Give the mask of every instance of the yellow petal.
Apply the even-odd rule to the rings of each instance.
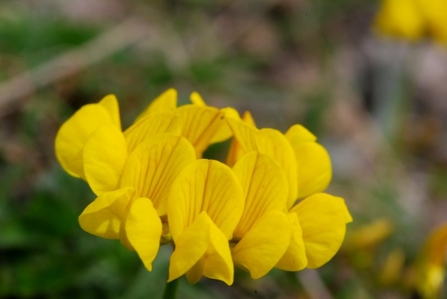
[[[285,134],[286,137],[292,145],[293,146],[300,143],[305,142],[314,142],[317,140],[316,136],[311,133],[311,132],[301,125],[297,124],[289,128],[289,129]]]
[[[304,242],[308,261],[307,268],[317,268],[321,266],[331,259],[339,249],[344,239],[346,228],[346,223],[351,222],[352,219],[342,198],[323,193],[317,193],[303,200],[298,204],[292,208],[290,212],[295,212],[298,216],[299,221],[302,229]]]
[[[231,167],[233,167],[236,162],[244,155],[244,153],[240,147],[240,145],[237,140],[236,138],[233,138],[230,145],[226,159],[226,164]]]
[[[358,252],[364,250],[370,250],[379,246],[388,238],[393,234],[394,230],[394,226],[391,220],[383,218],[361,226],[353,230],[348,234],[343,246],[348,251],[354,251]]]
[[[166,112],[153,113],[143,118],[138,122],[129,127],[124,133],[128,147],[128,152],[130,153],[140,144],[145,141],[149,140],[153,135],[163,133],[169,133],[180,136],[182,125],[182,119],[173,111],[164,111]]]
[[[186,137],[193,145],[196,150],[197,157],[200,157],[209,145],[217,132],[219,131],[222,126],[226,126],[224,118],[224,112],[214,107],[191,105],[185,105],[178,108],[177,113],[183,118],[183,125],[182,136]]]
[[[204,273],[205,261],[205,259],[203,255],[185,274],[188,282],[191,284],[195,284],[200,281]]]
[[[190,96],[190,99],[193,104],[199,106],[206,106],[206,104],[202,97],[201,97],[199,93],[196,92],[192,92]]]
[[[168,134],[159,134],[151,137],[151,139],[141,144],[130,154],[123,171],[120,186],[125,187],[130,186],[135,188],[137,193],[141,197],[146,197],[151,199],[155,208],[161,216],[166,214],[167,197],[167,193],[173,181],[185,166],[195,161],[195,153],[193,147],[185,138]]]
[[[233,138],[229,148],[226,160],[226,164],[231,167],[233,167],[236,162],[244,155],[244,152],[236,138]],[[256,128],[255,122],[254,121],[249,111],[245,111],[241,120],[250,126]],[[232,118],[237,120],[241,119],[236,111],[237,115],[236,113],[230,111],[230,113],[225,113],[225,117],[228,118]],[[229,126],[230,130],[232,129]]]
[[[118,101],[115,95],[106,95],[98,104],[105,108],[108,112],[115,126],[120,130],[121,130],[121,123],[119,109]]]
[[[168,282],[186,273],[189,282],[193,284],[199,281],[202,276],[223,281],[229,285],[233,282],[234,269],[229,246],[227,238],[206,213],[202,212],[196,219],[182,234],[175,243],[175,249],[171,257]]]
[[[175,241],[175,249],[171,256],[169,268],[169,275],[168,282],[173,280],[183,275],[193,267],[204,255],[208,248],[210,235],[209,232],[210,222],[212,222],[205,212],[199,215],[193,223],[178,236]],[[190,275],[193,283],[199,280],[203,273],[203,264],[202,267],[195,266]]]
[[[256,125],[253,117],[250,112],[251,111],[246,110],[243,115],[242,118],[243,122],[253,127],[256,127]]]
[[[243,236],[250,230],[254,223],[266,213],[273,210],[282,211],[286,210],[288,191],[288,182],[283,170],[274,159],[266,155],[260,154],[256,152],[252,152],[240,159],[236,164],[233,169],[243,188],[245,197],[245,206],[243,214],[239,223],[234,232],[234,237],[239,238]]]
[[[306,254],[305,247],[302,234],[302,230],[296,213],[288,213],[289,222],[292,228],[290,244],[285,253],[274,267],[286,271],[299,271],[303,269],[307,266],[307,259]]]
[[[225,119],[233,133],[235,139],[238,143],[238,147],[239,157],[243,155],[252,151],[257,151],[256,135],[258,134],[259,130],[251,125],[245,123],[240,119],[229,117]]]
[[[231,239],[234,229],[241,217],[244,206],[244,198],[242,189],[233,171],[226,165],[217,160],[198,160],[184,168],[172,185],[171,189],[168,196],[168,215],[171,235],[175,241],[180,235],[196,218],[204,210],[213,221],[222,231],[228,240]]]
[[[297,172],[297,167],[296,158],[292,148],[289,142],[283,134],[276,130],[267,128],[259,130],[248,124],[234,118],[228,118],[227,122],[232,130],[242,152],[247,153],[253,151],[257,151],[271,157],[281,166],[285,173],[289,184],[288,205],[289,207],[293,205],[298,195]]]
[[[273,129],[269,129],[261,129],[258,134],[256,139],[257,143],[257,148],[259,152],[268,155],[276,160],[283,169],[285,173],[289,183],[288,206],[292,206],[295,202],[298,194],[297,175],[297,165],[295,156],[293,150],[285,136],[278,131]]]
[[[163,112],[176,109],[177,105],[177,92],[175,89],[171,88],[164,92],[155,99],[152,102],[136,119],[134,123],[136,123],[145,117],[151,114],[156,113]]]
[[[83,230],[89,233],[103,238],[112,239],[118,239],[120,230],[121,222],[123,221],[127,205],[134,191],[134,188],[123,188],[110,192],[104,193],[97,198],[89,205],[86,208],[79,217],[79,224]]]
[[[252,278],[257,279],[267,274],[278,262],[284,254],[289,246],[291,238],[291,224],[286,214],[279,211],[270,211],[260,218],[258,220],[232,250],[232,254],[234,263],[249,271]]]
[[[444,0],[431,0],[429,1],[420,1],[418,2],[420,10],[426,22],[426,28],[427,32],[431,36],[437,41],[443,43],[447,43],[447,26],[445,20],[445,13],[447,10],[447,2]]]
[[[114,122],[111,116],[103,106],[96,104],[89,104],[82,107],[61,126],[57,134],[55,142],[55,150],[57,158],[62,167],[72,176],[77,177],[84,178],[82,154],[82,150],[89,136],[100,126],[108,124],[113,124]]]
[[[210,242],[204,257],[204,276],[213,279],[221,280],[222,281],[229,285],[233,284],[234,274],[234,266],[229,245],[227,238],[223,233],[210,219],[210,225],[209,234]]]
[[[298,178],[298,188],[299,192],[298,197],[303,198],[315,193],[324,191],[330,183],[332,176],[332,168],[329,155],[325,148],[316,142],[316,137],[304,127],[300,125],[294,125],[284,134],[291,144],[295,154],[297,162]]]
[[[230,129],[226,123],[219,127],[219,128],[213,136],[208,144],[212,144],[222,142],[228,139],[232,136],[232,133]],[[207,106],[205,102],[198,92],[194,92],[190,94],[190,99],[193,104],[197,106],[205,107]],[[225,118],[226,117],[235,117],[239,118],[239,116],[238,112],[234,108],[228,107],[220,110],[224,113]]]
[[[157,212],[154,208],[150,199],[141,197],[134,200],[130,203],[129,211],[125,220],[125,224],[124,225],[127,237],[129,242],[136,251],[148,271],[152,271],[152,263],[156,256],[159,248],[161,233],[162,235],[162,224]]]
[[[298,188],[299,192],[298,197],[303,198],[316,193],[324,191],[330,183],[332,176],[332,168],[329,155],[325,148],[316,142],[306,142],[293,147],[295,153],[297,158],[298,168]]]
[[[86,179],[92,189],[97,196],[105,192],[117,189],[121,176],[123,168],[127,158],[127,147],[126,142],[122,133],[114,124],[108,124],[100,127],[91,134],[84,147],[83,154],[84,171]]]
[[[218,143],[227,140],[232,137],[233,133],[225,121],[219,128],[212,138],[210,142],[210,144]],[[231,107],[227,107],[220,110],[224,113],[224,117],[239,117],[238,111]]]

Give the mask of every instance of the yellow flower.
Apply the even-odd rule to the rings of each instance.
[[[447,43],[447,24],[445,21],[445,13],[447,10],[447,1],[443,0],[384,0],[381,7],[378,12],[375,19],[374,26],[377,31],[382,34],[395,37],[399,37],[413,41],[421,39],[427,35],[433,37],[437,42]]]
[[[92,234],[109,239],[119,239],[128,249],[135,249],[142,259],[145,265],[149,269],[158,249],[162,232],[162,223],[159,216],[166,215],[166,195],[172,181],[185,166],[195,160],[195,150],[185,138],[180,137],[182,121],[175,111],[154,111],[143,116],[124,132],[121,131],[117,99],[112,96],[108,96],[97,104],[90,104],[83,107],[64,123],[58,133],[55,144],[57,155],[62,166],[71,174],[85,179],[98,197],[86,208],[79,218],[79,223],[84,230]]]
[[[344,237],[347,222],[352,220],[343,199],[322,193],[331,180],[331,163],[327,151],[316,141],[316,137],[300,125],[292,126],[285,135],[274,129],[257,129],[251,116],[247,111],[241,119],[233,108],[218,109],[206,105],[198,93],[192,93],[190,97],[192,104],[177,107],[177,92],[172,88],[161,95],[139,115],[133,124],[123,132],[121,128],[117,99],[113,96],[107,96],[98,103],[84,106],[62,125],[55,140],[56,154],[63,168],[69,173],[86,181],[97,196],[79,216],[80,227],[91,234],[108,239],[119,239],[126,248],[136,251],[146,268],[150,271],[160,245],[171,243],[174,247],[169,266],[169,282],[185,275],[190,283],[196,283],[203,276],[232,284],[234,277],[234,264],[244,269],[255,279],[265,276],[273,267],[291,271],[318,267],[327,262],[337,251]],[[226,140],[235,134],[228,157],[229,166],[214,160],[198,159],[210,144]]]
[[[169,282],[185,274],[190,283],[195,283],[203,276],[224,281],[227,285],[232,285],[234,270],[228,241],[232,238],[233,232],[242,214],[244,205],[242,189],[233,171],[226,165],[217,161],[201,159],[184,168],[172,185],[168,198],[168,211],[169,227],[175,246],[170,262],[169,271]]]
[[[288,182],[287,206],[292,206],[298,195],[297,172],[297,164],[295,155],[289,142],[283,134],[276,130],[268,128],[262,129],[260,130],[250,124],[245,123],[240,118],[227,117],[226,119],[232,131],[237,142],[237,149],[238,153],[235,153],[235,157],[241,157],[246,154],[255,151],[269,156],[275,160],[282,168],[286,175]]]
[[[121,130],[121,125],[117,100],[112,94],[104,98],[97,104],[89,104],[84,106],[79,110],[68,120],[60,128],[56,137],[55,144],[55,151],[57,159],[66,172],[73,176],[77,177],[84,178],[82,151],[86,141],[93,132],[102,125],[113,125],[117,130]]]
[[[280,269],[291,271],[297,271],[303,268],[301,243],[304,242],[304,246],[307,263],[306,267],[311,269],[320,267],[329,261],[336,253],[339,249],[343,241],[346,231],[346,224],[353,220],[342,198],[333,196],[325,193],[316,193],[304,199],[289,210],[289,217],[296,219],[292,227],[293,232],[290,246],[288,250],[280,261],[276,267]]]
[[[195,153],[193,147],[185,138],[167,134],[159,134],[154,136],[149,140],[140,144],[128,157],[123,168],[119,181],[119,185],[116,190],[103,193],[96,198],[82,213],[79,217],[80,226],[86,231],[94,235],[111,239],[118,239],[129,249],[135,249],[148,270],[151,270],[151,264],[157,253],[162,235],[162,223],[161,219],[167,212],[167,194],[173,181],[179,174],[182,169],[195,160]],[[107,168],[103,168],[103,173],[99,176],[107,176]],[[108,162],[114,164],[113,159]]]
[[[316,142],[317,138],[303,126],[299,125],[294,125],[284,134],[290,143],[294,152],[297,161],[298,181],[299,198],[303,198],[318,192],[324,191],[328,186],[332,177],[332,168],[329,155],[326,149],[320,144]]]
[[[172,111],[154,113],[146,116],[122,133],[117,99],[112,95],[108,95],[97,104],[89,104],[84,106],[65,122],[58,131],[55,142],[55,149],[56,155],[62,167],[71,175],[88,181],[93,191],[98,195],[104,191],[110,191],[116,187],[120,173],[127,157],[138,145],[150,136],[162,133],[171,133],[179,135],[181,131],[181,118]],[[110,173],[106,176],[100,176],[95,171],[104,170],[103,167],[109,168],[103,173]],[[114,160],[113,165],[107,162]],[[98,146],[102,150],[97,150]]]
[[[284,135],[274,129],[257,129],[252,122],[247,124],[243,120],[235,118],[226,118],[237,142],[236,151],[240,152],[233,154],[232,158],[254,151],[272,158],[283,170],[287,179],[288,191],[285,211],[288,211],[288,216],[292,231],[290,243],[286,252],[278,262],[276,267],[284,270],[297,271],[305,267],[316,268],[321,266],[333,257],[340,247],[345,235],[347,223],[353,221],[342,198],[337,197],[322,193],[318,193],[326,188],[330,180],[331,174],[331,166],[329,157],[326,150],[319,144],[315,142],[315,137],[302,126],[295,125]],[[308,196],[295,205],[296,199],[300,197]]]
[[[286,213],[288,190],[288,184],[287,179],[280,165],[268,156],[255,152],[246,155],[237,162],[233,169],[241,184],[245,195],[245,207],[241,218],[234,232],[232,254],[234,263],[250,272],[252,278],[257,279],[268,273],[278,262],[284,254],[289,246],[291,237],[292,229],[290,221]]]
[[[230,145],[226,160],[226,164],[230,166],[231,167],[245,154],[237,140],[237,138],[233,138],[233,139]],[[256,126],[253,118],[250,112],[249,111],[245,111],[242,117],[242,121],[246,124],[254,128],[256,128]],[[238,114],[236,115],[230,116],[226,115],[227,117],[231,117],[236,119],[239,120],[241,119]]]

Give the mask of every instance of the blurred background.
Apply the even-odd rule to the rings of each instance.
[[[373,0],[215,0],[126,1],[114,0],[1,0],[0,5],[0,298],[161,298],[167,275],[169,248],[162,248],[151,273],[147,272],[134,252],[129,252],[116,241],[104,240],[82,232],[76,218],[94,197],[85,183],[71,177],[62,170],[54,156],[54,137],[60,125],[84,104],[99,101],[104,95],[114,93],[119,100],[124,127],[155,97],[171,86],[178,89],[181,103],[187,103],[190,92],[198,91],[208,104],[220,107],[233,106],[241,112],[250,109],[259,127],[274,127],[284,132],[295,123],[304,124],[329,151],[333,164],[333,180],[327,192],[344,198],[353,216],[343,247],[333,260],[318,270],[306,270],[296,273],[274,271],[260,280],[251,280],[245,272],[237,271],[234,286],[228,287],[221,282],[204,279],[194,287],[181,279],[178,298],[423,298],[420,264],[430,254],[423,249],[431,232],[447,220],[447,47],[428,37],[410,41],[377,32],[375,20],[381,4]],[[443,281],[446,235],[436,247],[442,258],[436,280]],[[208,155],[220,157],[228,143],[212,148]],[[447,298],[438,282],[433,298]]]

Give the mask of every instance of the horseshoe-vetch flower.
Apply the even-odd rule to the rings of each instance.
[[[286,213],[288,190],[288,184],[287,179],[280,165],[268,156],[252,151],[237,162],[233,169],[243,188],[245,197],[245,206],[243,214],[235,230],[232,242],[234,246],[232,252],[234,263],[248,271],[254,279],[260,278],[269,272],[279,261],[285,253],[290,243],[292,228],[291,223]],[[304,246],[301,241],[302,254],[300,258],[304,268],[307,259],[304,254]]]
[[[248,153],[255,151],[269,156],[275,160],[282,168],[285,173],[288,183],[287,205],[290,206],[294,203],[298,195],[297,172],[297,164],[295,155],[292,148],[285,136],[278,131],[270,128],[258,129],[255,126],[245,123],[242,119],[230,117],[226,119],[234,135],[237,145],[233,153],[235,157],[241,157]]]
[[[56,137],[55,144],[55,152],[59,162],[66,172],[75,177],[84,178],[82,155],[85,143],[92,133],[98,128],[103,125],[113,125],[117,130],[121,130],[121,124],[119,112],[118,103],[116,99],[113,95],[105,96],[98,104],[89,104],[84,106],[65,122],[60,128]]]
[[[279,131],[271,129],[257,129],[254,121],[250,113],[246,111],[241,119],[234,117],[227,117],[227,121],[235,136],[232,145],[227,162],[232,165],[242,156],[246,153],[253,150],[263,152],[272,156],[276,161],[282,165],[288,176],[289,185],[292,190],[289,197],[289,206],[293,205],[297,198],[303,198],[315,193],[324,191],[329,184],[332,176],[332,168],[329,155],[325,148],[320,144],[316,142],[317,138],[303,126],[298,124],[291,126],[285,134],[281,134]]]
[[[289,189],[286,207],[292,231],[289,247],[283,256],[275,267],[285,270],[298,271],[305,267],[316,268],[324,264],[332,258],[340,247],[345,235],[346,224],[352,220],[343,199],[323,193],[318,193],[326,188],[331,176],[330,160],[326,150],[320,145],[315,142],[315,137],[302,126],[295,125],[284,135],[278,131],[271,129],[257,129],[253,122],[247,124],[243,120],[235,118],[228,118],[227,120],[238,144],[237,150],[241,152],[233,156],[239,156],[243,153],[255,151],[270,157],[280,165],[286,175]],[[298,197],[306,197],[300,201],[296,204]],[[305,253],[306,258],[303,258],[303,246]]]
[[[156,255],[162,236],[162,225],[167,225],[166,221],[162,222],[161,217],[165,218],[167,206],[167,194],[173,181],[185,166],[195,161],[195,152],[191,144],[184,137],[165,134],[160,134],[152,137],[149,141],[141,143],[129,156],[126,161],[116,190],[103,193],[94,200],[82,213],[79,218],[79,223],[85,231],[98,236],[111,239],[119,239],[127,248],[136,250],[146,267],[150,270],[152,262]],[[102,175],[107,176],[106,171]]]
[[[103,192],[114,190],[118,183],[118,178],[127,157],[139,144],[154,135],[161,133],[169,133],[180,135],[182,122],[180,117],[174,111],[165,111],[146,115],[140,120],[122,132],[117,99],[112,94],[103,98],[99,103],[85,105],[64,123],[58,131],[55,142],[55,150],[57,158],[64,169],[71,175],[86,180],[94,192],[98,195]]]
[[[79,216],[80,227],[89,233],[103,238],[119,240],[128,250],[135,250],[146,268],[150,271],[160,245],[171,244],[173,248],[169,266],[169,283],[184,275],[190,283],[196,283],[203,277],[220,280],[230,285],[234,282],[234,266],[247,270],[254,279],[262,277],[274,268],[292,271],[319,267],[333,257],[343,240],[347,223],[352,220],[342,198],[323,193],[330,181],[332,172],[329,155],[322,145],[316,142],[316,137],[300,125],[294,125],[284,134],[272,128],[258,129],[248,111],[242,117],[232,108],[220,109],[207,105],[197,92],[190,95],[191,104],[177,107],[177,91],[169,89],[158,97],[139,115],[131,126],[123,131],[120,121],[118,103],[114,95],[107,96],[98,103],[85,105],[61,126],[55,141],[56,154],[61,165],[69,174],[87,181],[96,197]],[[209,145],[234,136],[226,164],[215,160],[200,159]]]
[[[244,205],[244,198],[242,189],[233,171],[226,165],[217,161],[201,159],[185,167],[173,183],[168,198],[168,212],[169,226],[175,247],[171,257],[169,269],[169,282],[185,274],[190,283],[195,283],[203,276],[210,278],[221,280],[230,285],[233,283],[234,268],[228,241],[232,239],[234,230],[240,219]]]

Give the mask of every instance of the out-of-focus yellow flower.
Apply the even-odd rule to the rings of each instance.
[[[438,298],[439,293],[442,288],[445,275],[445,262],[447,246],[447,224],[443,224],[432,231],[428,237],[424,245],[417,261],[416,268],[417,273],[416,274],[417,287],[422,296],[427,299]]]
[[[347,235],[346,240],[344,246],[345,250],[354,251],[365,249],[371,249],[381,244],[384,240],[390,236],[394,228],[392,223],[387,219],[377,219],[371,223],[361,226],[353,230]]]
[[[447,24],[445,21],[445,16],[447,9],[447,0],[383,0],[382,4],[376,16],[374,24],[375,29],[382,34],[394,37],[399,37],[413,41],[421,39],[426,36],[430,36],[435,40],[442,43],[447,43]]]
[[[417,40],[423,37],[425,33],[425,23],[421,14],[417,6],[416,0],[384,0],[380,9],[376,16],[375,23],[375,28],[381,33],[391,36],[405,38],[411,40]]]
[[[435,0],[425,1],[419,0],[425,15],[427,16],[427,20],[429,31],[433,38],[438,41],[443,43],[447,43],[447,26],[446,22],[447,2],[446,0]]]
[[[397,282],[402,279],[403,272],[405,259],[405,251],[400,248],[396,248],[391,251],[386,258],[380,275],[379,280],[382,284],[388,286],[393,284]]]
[[[391,221],[387,219],[378,219],[349,231],[344,242],[343,250],[347,253],[351,261],[357,268],[364,269],[368,269],[372,267],[375,262],[375,257],[377,252],[377,248],[390,236],[394,229],[394,227]]]

